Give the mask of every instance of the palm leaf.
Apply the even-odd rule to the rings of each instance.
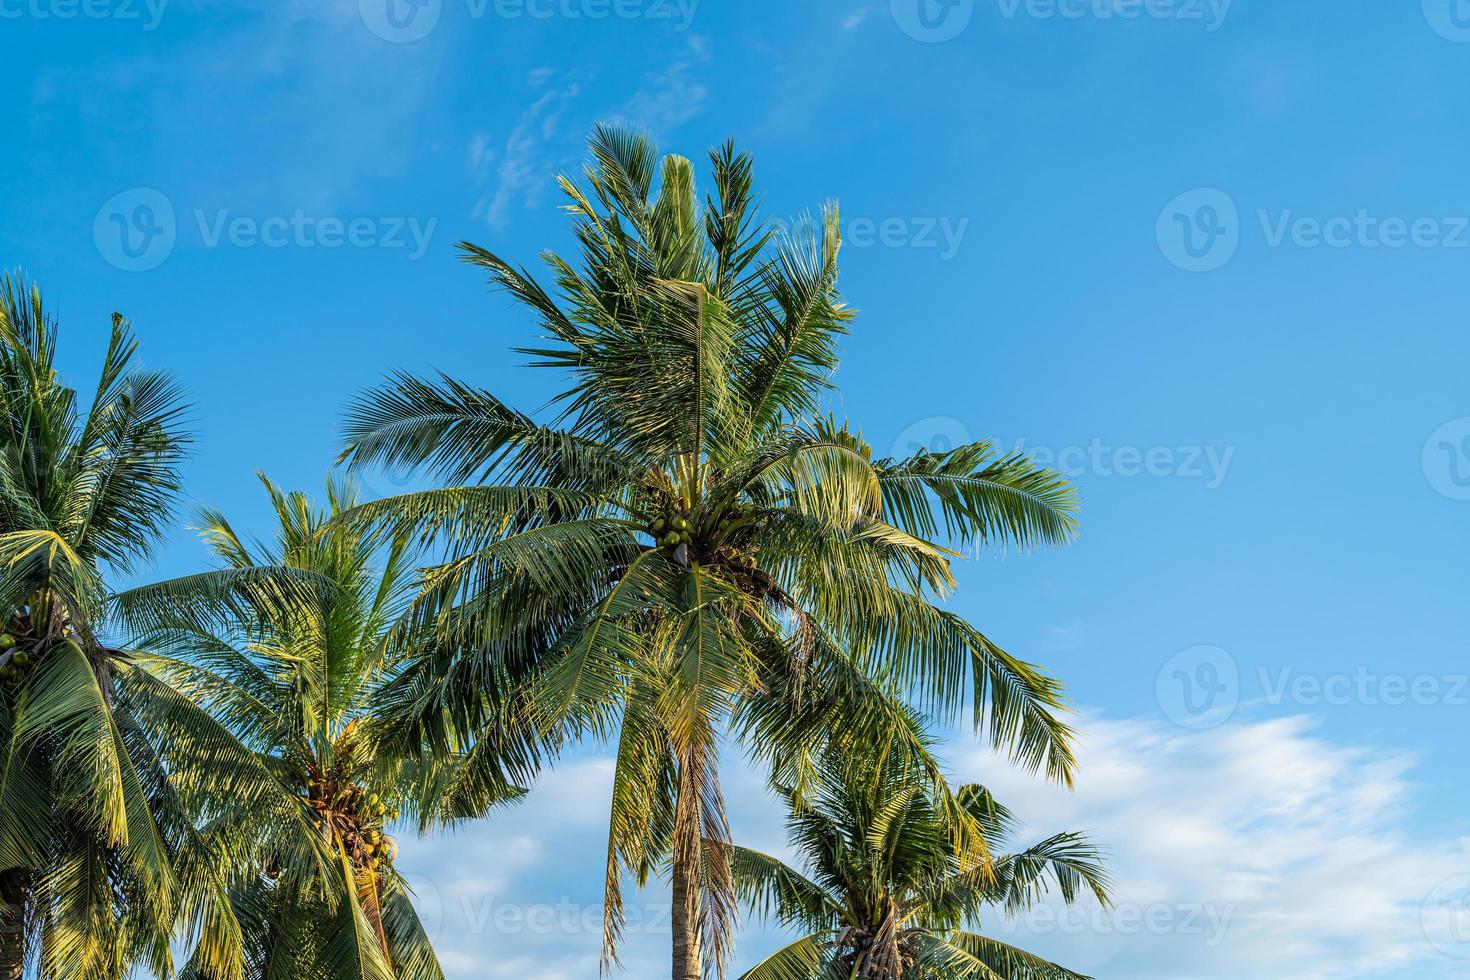
[[[835,980],[837,973],[826,969],[826,946],[818,935],[804,937],[776,951],[741,976],[741,980]]]
[[[940,971],[941,975],[978,980],[1091,980],[1089,978],[1014,947],[974,933],[955,932],[943,938],[936,938],[927,945],[922,961],[926,967]]]

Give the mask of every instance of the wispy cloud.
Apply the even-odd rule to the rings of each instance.
[[[709,88],[695,77],[699,67],[709,61],[709,54],[704,41],[697,36],[690,36],[684,55],[664,68],[645,74],[642,86],[611,117],[647,129],[657,135],[664,135],[703,112],[709,92]]]
[[[558,72],[544,67],[530,72],[526,83],[535,95],[502,141],[487,132],[473,135],[468,152],[470,173],[475,181],[487,189],[473,208],[473,215],[498,229],[507,226],[516,210],[534,208],[542,202],[555,174],[573,169],[583,154],[582,140],[597,120],[617,121],[641,127],[665,139],[705,110],[709,87],[698,78],[700,69],[711,60],[706,41],[696,35],[689,35],[681,56],[663,67],[642,76],[637,87],[619,105],[587,105],[586,93],[596,91],[600,97],[607,87],[579,77],[576,72]]]
[[[1043,628],[1042,633],[1045,641],[1049,648],[1053,650],[1068,651],[1080,649],[1086,645],[1087,637],[1087,631],[1084,625],[1080,623],[1075,623],[1063,626],[1051,626]]]
[[[570,74],[558,76],[545,70],[537,70],[530,75],[529,84],[540,92],[522,112],[498,152],[492,146],[492,135],[484,133],[476,134],[470,142],[470,166],[472,177],[482,183],[487,183],[493,188],[476,203],[473,213],[496,229],[508,224],[512,208],[534,208],[542,200],[553,172],[560,167],[567,153],[568,141],[562,127],[562,116],[574,107],[582,85]]]

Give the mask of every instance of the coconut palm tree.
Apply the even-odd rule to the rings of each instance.
[[[449,486],[371,503],[354,516],[437,541],[446,551],[411,604],[403,630],[437,639],[406,672],[392,698],[405,742],[473,731],[496,742],[510,774],[533,770],[549,740],[616,734],[617,754],[606,875],[605,949],[614,952],[621,927],[620,881],[629,872],[641,885],[668,860],[673,892],[673,977],[691,980],[725,961],[734,902],[729,877],[716,869],[701,881],[703,841],[725,836],[717,757],[727,736],[796,776],[832,726],[889,726],[899,689],[946,710],[972,700],[976,721],[1027,764],[1066,780],[1073,765],[1058,683],[999,648],[963,618],[937,604],[953,585],[949,562],[961,549],[1064,544],[1075,534],[1076,497],[1063,477],[981,442],[903,459],[880,458],[850,425],[820,411],[838,363],[838,341],[854,318],[837,293],[838,218],[834,208],[779,233],[756,216],[751,159],[728,145],[711,153],[714,189],[701,207],[690,161],[659,154],[646,137],[616,128],[596,130],[584,187],[563,179],[581,262],[546,254],[555,289],[482,247],[463,243],[465,257],[534,317],[547,339],[522,351],[566,379],[549,418],[538,420],[464,380],[397,375],[356,402],[347,417],[345,459],[355,466],[415,467]]]
[[[136,682],[142,677],[133,653],[109,638],[161,615],[202,618],[223,607],[242,607],[266,597],[269,575],[207,574],[122,592],[109,589],[107,574],[128,575],[145,565],[167,527],[180,486],[179,466],[188,443],[179,388],[168,375],[139,369],[133,363],[137,345],[125,320],[114,314],[99,379],[89,399],[61,380],[56,369],[58,331],[37,290],[17,275],[0,282],[0,814],[0,979],[18,980],[32,961],[47,980],[105,980],[124,976],[135,963],[164,976],[171,969],[168,939],[179,917],[195,918],[217,951],[230,944],[204,921],[218,904],[207,860],[183,814],[161,745],[137,714]],[[220,756],[210,733],[185,725],[182,736],[199,739],[203,756]]]
[[[1080,834],[1060,833],[1022,850],[974,862],[951,848],[947,812],[901,756],[868,751],[827,759],[814,786],[799,795],[789,786],[777,789],[789,806],[788,839],[806,867],[803,872],[767,854],[734,845],[726,848],[741,898],[757,912],[806,933],[744,974],[742,980],[1082,980],[1079,974],[970,929],[989,911],[1002,910],[1010,916],[1035,904],[1054,886],[1069,905],[1087,892],[1106,906],[1109,884],[1096,847]],[[965,785],[957,791],[961,807],[982,824],[993,846],[1002,845],[1016,827],[1014,816],[979,785]]]
[[[402,541],[380,542],[332,519],[357,503],[355,487],[328,480],[326,508],[316,508],[302,492],[284,492],[262,476],[277,521],[273,541],[248,543],[219,511],[202,511],[202,533],[220,562],[228,569],[290,568],[307,573],[327,587],[301,593],[298,600],[221,622],[185,621],[156,630],[144,641],[151,652],[137,659],[164,686],[175,689],[243,741],[259,762],[253,769],[231,764],[228,779],[269,783],[247,794],[276,804],[243,812],[220,798],[225,779],[190,761],[198,793],[184,793],[213,853],[223,857],[231,911],[244,938],[244,976],[250,980],[281,978],[442,980],[442,972],[395,864],[397,845],[388,833],[404,806],[415,812],[421,829],[484,813],[491,805],[521,795],[468,755],[386,757],[365,720],[380,685],[393,675],[397,651],[384,642],[413,586],[411,554]],[[214,977],[213,956],[202,953],[192,961],[185,977]]]

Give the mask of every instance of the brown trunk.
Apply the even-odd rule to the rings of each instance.
[[[694,759],[681,759],[680,785],[676,806],[674,844],[672,856],[672,904],[671,919],[673,951],[673,980],[702,980],[702,961],[700,915],[700,884],[701,826],[698,781],[699,763]]]
[[[25,933],[24,929],[26,906],[29,893],[29,874],[22,869],[11,869],[0,873],[0,980],[22,980],[25,962]]]
[[[673,864],[673,905],[671,919],[673,934],[673,980],[701,980],[701,944],[699,922],[699,890],[696,869],[688,867],[686,862],[676,857]]]

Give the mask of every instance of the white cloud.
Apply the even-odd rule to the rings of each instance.
[[[965,776],[987,782],[1023,819],[1032,818],[1032,838],[1065,829],[1085,829],[1109,850],[1118,906],[1111,914],[1090,906],[1062,920],[1045,915],[996,928],[1070,966],[1101,975],[1178,980],[1236,980],[1241,977],[1364,978],[1416,966],[1431,972],[1450,965],[1426,941],[1422,918],[1424,899],[1444,878],[1470,869],[1470,848],[1465,841],[1423,839],[1410,830],[1413,792],[1406,776],[1414,761],[1404,753],[1339,745],[1314,736],[1309,719],[1297,718],[1228,726],[1196,735],[1150,721],[1086,719],[1078,785],[1074,794],[1039,785],[977,749],[960,766]]]
[[[1133,980],[1201,980],[1441,977],[1465,963],[1439,955],[1424,936],[1423,903],[1439,883],[1470,871],[1470,841],[1416,833],[1410,755],[1329,742],[1304,718],[1234,724],[1196,735],[1150,719],[1115,720],[1093,715],[1083,719],[1079,785],[1070,793],[1020,773],[966,736],[953,739],[950,757],[957,777],[986,783],[1027,823],[1018,844],[1062,830],[1085,830],[1104,846],[1117,884],[1114,911],[1087,904],[1067,915],[1040,913],[1010,924],[996,916],[987,931],[1089,974]],[[600,755],[572,761],[549,773],[526,803],[452,837],[406,845],[400,864],[439,884],[441,949],[451,980],[507,975],[545,980],[595,975],[599,942],[601,887],[611,761]],[[723,781],[737,840],[784,853],[780,813],[764,792],[762,779],[731,755]],[[668,937],[665,893],[656,885],[643,893],[627,892],[634,923],[624,949],[626,976],[658,975],[666,971]],[[740,965],[747,967],[779,937],[751,923],[740,936]],[[1452,950],[1470,955],[1470,940]]]
[[[842,31],[847,32],[854,30],[869,18],[870,8],[863,7],[849,14],[844,20],[842,24]]]

